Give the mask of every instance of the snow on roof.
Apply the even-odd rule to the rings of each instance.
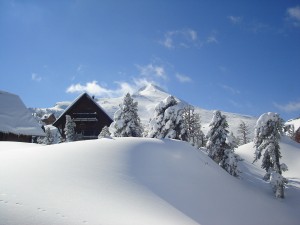
[[[66,112],[75,105],[76,102],[84,96],[86,96],[93,102],[112,120],[112,119],[106,112],[90,95],[85,92],[84,92],[78,96],[70,105],[66,108],[56,120],[54,123],[55,125],[56,121],[57,121],[64,116],[65,116]]]
[[[7,133],[11,133],[19,135],[24,135],[43,136],[45,135],[42,129],[38,123],[34,118],[22,101],[19,96],[4,91],[0,91],[0,132]]]

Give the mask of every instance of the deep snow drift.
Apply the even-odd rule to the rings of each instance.
[[[187,143],[171,140],[164,140],[141,138],[122,138],[85,141],[45,146],[21,143],[0,142],[0,225],[14,225],[43,224],[48,225],[93,224],[115,225],[152,224],[201,224],[205,225],[214,224],[299,224],[300,199],[299,170],[299,145],[284,139],[283,148],[287,149],[283,155],[283,160],[291,168],[288,177],[293,179],[286,192],[286,199],[281,200],[274,197],[269,185],[262,181],[260,175],[263,171],[256,165],[251,165],[252,157],[254,152],[251,145],[246,145],[238,150],[246,159],[242,164],[243,173],[240,179],[232,177],[207,157],[205,153],[195,149]],[[286,154],[291,154],[288,163]]]

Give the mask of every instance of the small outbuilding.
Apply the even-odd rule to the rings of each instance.
[[[76,124],[75,131],[79,140],[97,139],[100,132],[104,126],[109,126],[114,121],[110,117],[96,101],[93,97],[89,96],[87,93],[83,93],[73,101],[73,102],[57,119],[53,124],[53,126],[57,127],[61,135],[61,136],[65,138],[64,130],[66,122],[66,115],[70,116]]]
[[[43,115],[42,119],[41,117],[41,121],[46,125],[50,125],[53,124],[56,120],[56,118],[54,114],[52,113],[48,114]]]
[[[32,115],[20,98],[20,97],[14,94],[2,91],[0,91],[0,141],[11,141],[28,142],[32,142],[34,138],[38,137],[45,136],[45,134],[41,126]]]

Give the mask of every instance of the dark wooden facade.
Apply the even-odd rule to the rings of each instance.
[[[99,105],[95,101],[95,100],[86,93],[84,93],[77,98],[61,115],[53,124],[56,128],[57,127],[62,136],[65,137],[64,132],[65,125],[66,121],[66,115],[70,116],[76,124],[75,131],[77,135],[79,140],[96,139],[104,126],[109,126],[113,121]]]
[[[22,142],[26,142],[30,143],[34,140],[32,140],[32,136],[28,135],[18,135],[11,133],[6,133],[0,132],[0,141],[9,141]]]

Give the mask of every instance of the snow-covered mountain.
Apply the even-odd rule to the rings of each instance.
[[[275,199],[270,184],[262,180],[264,170],[260,168],[260,162],[252,164],[254,151],[252,143],[239,147],[236,152],[246,160],[240,162],[241,175],[239,179],[231,176],[207,156],[204,151],[198,150],[185,142],[166,139],[161,140],[149,138],[125,138],[103,139],[75,142],[46,146],[34,144],[10,142],[0,142],[0,225],[27,225],[31,224],[50,225],[90,224],[137,225],[169,225],[194,225],[199,224],[208,225],[212,224],[229,225],[251,225],[255,224],[264,225],[298,225],[300,220],[300,163],[300,145],[285,137],[280,142],[282,157],[281,161],[288,165],[289,171],[283,174],[290,180],[285,192],[285,199]]]
[[[146,125],[151,117],[153,116],[155,107],[162,100],[171,95],[156,85],[151,84],[142,88],[132,95],[133,99],[138,102],[139,115],[143,124]],[[229,130],[233,132],[236,136],[239,124],[243,121],[248,125],[250,131],[254,131],[254,128],[257,118],[255,117],[227,112],[221,112],[226,115],[229,126]],[[118,98],[103,98],[97,99],[98,104],[113,118],[114,113],[118,109],[119,105],[123,100],[123,96]],[[54,107],[50,108],[31,108],[31,111],[41,118],[44,114],[54,113],[57,118],[60,114],[71,102],[58,102]],[[201,107],[194,106],[196,112],[200,114],[204,133],[208,131],[209,127],[208,126],[213,116],[213,110],[208,110],[200,108]],[[187,104],[185,101],[177,98],[178,100]]]

